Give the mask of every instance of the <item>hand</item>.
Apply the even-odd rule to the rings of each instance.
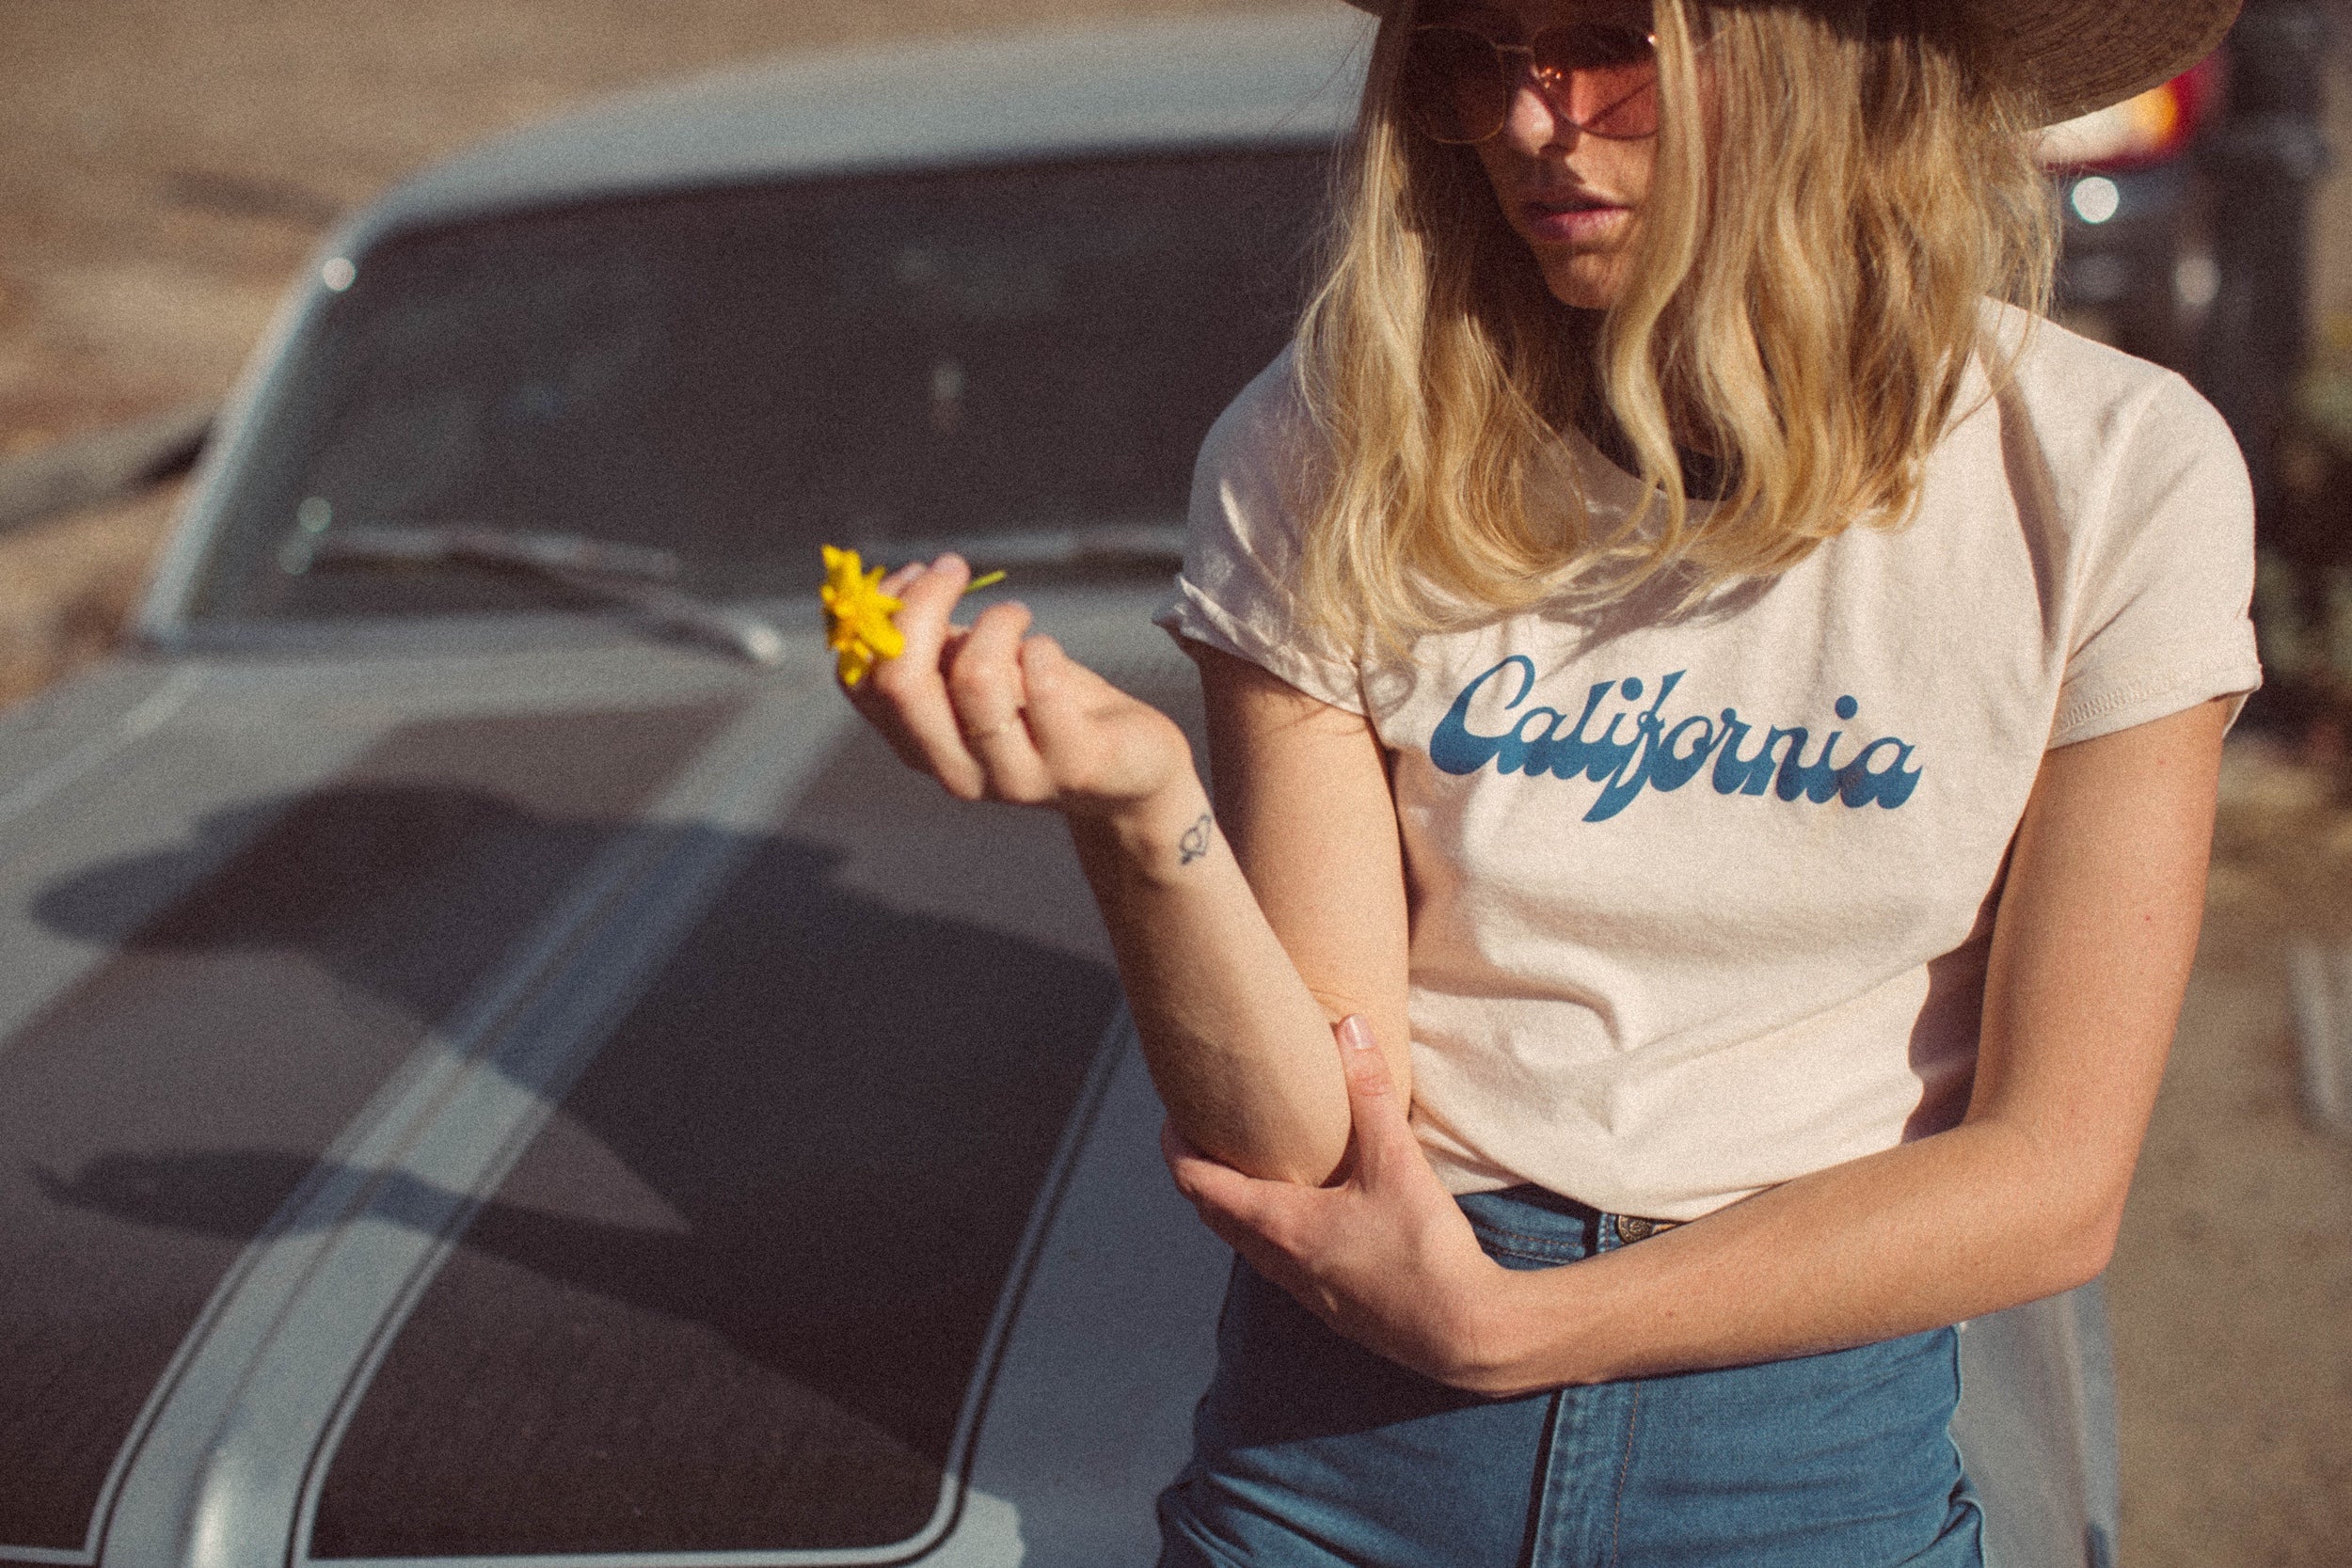
[[[905,602],[894,620],[906,641],[900,655],[882,661],[847,695],[910,767],[931,775],[956,797],[1048,806],[1079,816],[1113,816],[1194,778],[1189,746],[1175,722],[1069,657],[1050,636],[1025,637],[1031,613],[1017,602],[992,606],[968,628],[951,625],[949,616],[970,579],[969,566],[950,553],[930,564],[913,563],[883,580],[882,589]]]
[[[1425,1376],[1479,1393],[1520,1392],[1522,1382],[1512,1375],[1504,1301],[1511,1276],[1482,1251],[1464,1215],[1427,1164],[1366,1022],[1351,1015],[1337,1029],[1353,1123],[1348,1164],[1337,1184],[1320,1188],[1250,1178],[1201,1154],[1164,1123],[1161,1145],[1177,1185],[1214,1231],[1335,1330]]]

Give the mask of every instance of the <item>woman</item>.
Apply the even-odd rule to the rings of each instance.
[[[1161,1501],[1166,1563],[1958,1564],[1980,1561],[1975,1504],[1946,1432],[1957,1395],[1954,1323],[2089,1280],[2110,1249],[2194,949],[2221,734],[2252,685],[2250,502],[2227,430],[2179,379],[2044,325],[2052,225],[2026,132],[2163,80],[2217,41],[2235,0],[1391,0],[1380,29],[1328,276],[1288,353],[1230,408],[1202,451],[1182,592],[1164,619],[1201,668],[1217,788],[1214,812],[1175,726],[1075,666],[1012,605],[949,626],[967,569],[952,557],[897,576],[906,649],[852,694],[905,757],[956,792],[1063,810],[1104,910],[1168,1123],[1177,1182],[1239,1256],[1191,1465]]]

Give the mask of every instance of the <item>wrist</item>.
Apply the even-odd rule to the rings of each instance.
[[[1568,1295],[1576,1264],[1532,1270],[1513,1270],[1498,1265],[1477,1294],[1458,1340],[1464,1363],[1455,1383],[1490,1398],[1507,1398],[1558,1386],[1604,1381],[1605,1374],[1545,1331],[1576,1319]]]
[[[1083,855],[1111,857],[1126,874],[1156,881],[1171,879],[1227,851],[1206,792],[1190,768],[1150,794],[1095,812],[1070,817],[1071,829]]]
[[[1460,1361],[1446,1381],[1491,1398],[1516,1397],[1539,1386],[1527,1367],[1520,1272],[1497,1265],[1481,1280],[1481,1286],[1467,1303],[1452,1337]]]

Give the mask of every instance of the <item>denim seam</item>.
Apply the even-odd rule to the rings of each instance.
[[[1565,1267],[1582,1259],[1535,1254],[1509,1247],[1497,1246],[1487,1250],[1489,1257],[1497,1260],[1522,1263],[1540,1269]]]
[[[1470,1223],[1474,1230],[1500,1240],[1513,1240],[1551,1247],[1578,1247],[1581,1243],[1564,1241],[1555,1237],[1549,1237],[1505,1229],[1473,1218]]]
[[[1538,1439],[1524,1550],[1517,1568],[1543,1568],[1537,1560],[1545,1540],[1545,1527],[1554,1484],[1552,1466],[1566,1390],[1557,1387],[1551,1391]]]
[[[1622,1508],[1638,1422],[1642,1386],[1637,1380],[1630,1387],[1631,1401],[1628,1413],[1625,1440],[1613,1504],[1609,1566],[1613,1568],[1619,1559]]]
[[[1492,1250],[1527,1261],[1556,1265],[1562,1265],[1582,1260],[1584,1254],[1581,1243],[1490,1227],[1472,1222],[1473,1233],[1484,1243],[1491,1243]],[[1513,1243],[1527,1243],[1516,1247]]]
[[[1539,1253],[1498,1243],[1490,1249],[1491,1255],[1549,1266],[1565,1266],[1583,1259],[1572,1257],[1562,1257],[1548,1253]]]

